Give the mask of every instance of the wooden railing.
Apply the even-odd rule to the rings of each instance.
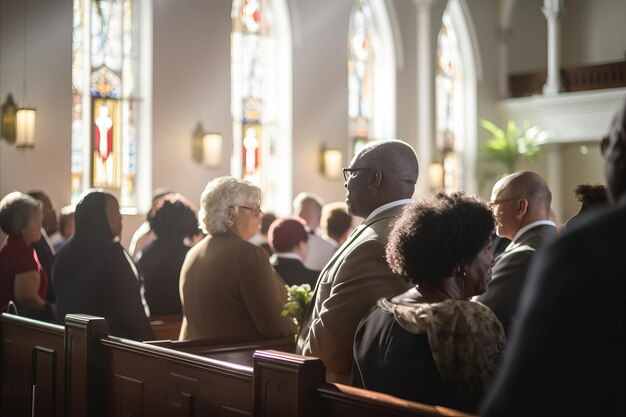
[[[596,90],[610,88],[626,87],[626,61],[622,61],[595,65],[580,66],[562,69],[561,74],[562,91],[567,92]],[[530,72],[519,74],[514,74],[509,76],[509,88],[511,97],[520,97],[541,94],[543,86],[546,83],[547,73],[544,69],[539,71]]]

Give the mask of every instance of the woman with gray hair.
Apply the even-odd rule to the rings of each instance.
[[[42,203],[26,194],[17,191],[7,194],[0,202],[0,227],[7,236],[0,248],[0,306],[4,311],[10,301],[15,301],[19,314],[33,318],[47,320],[52,319],[51,310],[45,300],[48,284],[48,278],[39,261],[31,244],[40,240],[43,216]]]
[[[194,339],[216,339],[232,341],[244,341],[293,335],[296,331],[293,323],[289,318],[279,315],[287,297],[284,283],[270,265],[267,251],[247,241],[259,230],[263,214],[260,208],[261,193],[259,188],[246,181],[230,177],[220,177],[209,182],[201,196],[201,207],[199,211],[200,227],[208,235],[188,252],[181,270],[179,286],[184,316],[179,340]]]

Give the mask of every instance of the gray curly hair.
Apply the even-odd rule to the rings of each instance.
[[[9,236],[21,236],[22,230],[37,213],[41,212],[43,206],[42,202],[26,194],[16,191],[6,195],[0,202],[0,229]]]
[[[207,234],[213,235],[226,232],[228,228],[227,222],[229,218],[229,209],[232,208],[237,213],[240,205],[246,205],[252,200],[257,200],[259,205],[261,200],[261,191],[258,187],[247,181],[228,176],[216,178],[208,183],[201,196],[200,207],[198,215],[201,229]]]

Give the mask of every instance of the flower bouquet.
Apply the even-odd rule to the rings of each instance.
[[[280,314],[284,317],[288,316],[292,318],[298,327],[301,325],[308,305],[311,301],[313,296],[313,293],[309,284],[303,284],[301,285],[285,286],[288,294],[288,300],[285,304]]]

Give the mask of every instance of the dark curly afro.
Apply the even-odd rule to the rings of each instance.
[[[488,241],[494,229],[494,220],[492,212],[486,203],[476,196],[469,196],[462,192],[457,192],[449,195],[439,192],[406,206],[402,214],[396,221],[390,234],[386,250],[386,258],[392,270],[415,284],[433,284],[442,279],[452,276],[456,268],[473,260]]]

